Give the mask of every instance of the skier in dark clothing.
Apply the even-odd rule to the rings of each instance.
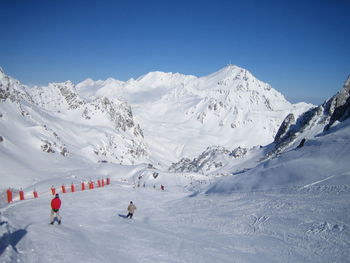
[[[136,209],[136,207],[131,200],[130,203],[127,209],[128,211],[128,215],[126,216],[127,218],[130,217],[130,220],[133,216],[133,214]]]
[[[57,194],[56,193],[55,198],[52,199],[51,203],[51,207],[50,224],[52,224],[53,225],[56,218],[58,220],[58,224],[61,224],[61,217],[59,213],[59,210],[61,206],[61,201],[59,197],[59,194]]]

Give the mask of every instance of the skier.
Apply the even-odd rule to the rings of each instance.
[[[126,218],[130,217],[130,219],[132,219],[134,211],[136,210],[136,206],[134,205],[132,201],[130,201],[130,203],[127,209],[128,211],[128,216],[127,214]]]
[[[164,190],[164,186],[162,185],[161,185],[161,190],[165,191]]]
[[[59,210],[61,206],[61,201],[59,197],[59,194],[57,194],[56,193],[55,198],[52,199],[51,204],[51,209],[50,224],[53,225],[55,220],[57,219],[58,220],[58,224],[61,224],[61,216],[59,214]]]

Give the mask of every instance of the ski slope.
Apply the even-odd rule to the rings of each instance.
[[[308,262],[348,262],[350,258],[350,205],[349,161],[350,121],[334,123],[330,129],[309,139],[301,149],[292,145],[285,152],[254,166],[255,157],[249,161],[221,168],[223,174],[235,173],[229,176],[216,177],[193,173],[173,173],[157,170],[145,164],[137,165],[96,164],[82,165],[67,162],[58,169],[54,166],[40,164],[40,158],[34,165],[43,166],[26,177],[35,184],[25,187],[26,200],[6,204],[4,195],[0,196],[0,263],[26,262],[33,263],[56,262],[184,262],[235,262],[239,263]],[[51,195],[49,190],[51,186],[78,184],[82,181],[95,180],[102,177],[111,177],[111,185],[98,189],[61,194],[63,204],[61,209],[62,225],[49,225]],[[132,199],[137,208],[133,220],[121,218],[117,214],[126,214],[126,207]],[[39,199],[30,199],[33,186],[39,191]],[[165,191],[160,191],[160,185],[165,185]],[[4,177],[9,183],[12,177]],[[146,187],[135,187],[144,183]],[[242,172],[234,173],[240,168]]]
[[[350,233],[348,222],[350,221],[350,208],[348,204],[350,189],[346,187],[311,186],[307,188],[282,188],[277,190],[245,193],[236,193],[229,195],[213,195],[195,194],[173,184],[166,186],[164,192],[150,184],[139,188],[124,180],[114,178],[110,186],[81,192],[61,194],[62,204],[61,211],[62,225],[49,225],[50,201],[52,196],[48,193],[37,199],[31,199],[14,203],[1,209],[0,227],[2,234],[0,245],[0,262],[54,262],[175,262],[333,262],[347,262],[350,257],[349,249]],[[131,199],[138,208],[132,220],[118,217],[118,214],[126,214],[126,208]]]
[[[280,152],[269,152],[276,146],[252,147],[247,154],[233,158],[218,151],[210,151],[202,158],[223,162],[208,174],[171,172],[160,163],[167,163],[169,150],[176,156],[185,156],[186,148],[193,135],[198,138],[201,146],[208,147],[219,135],[211,135],[202,141],[201,136],[185,132],[184,127],[198,131],[190,120],[181,127],[164,125],[156,128],[146,125],[150,130],[156,131],[148,142],[153,154],[151,163],[131,162],[123,163],[107,162],[92,151],[92,141],[100,138],[102,143],[101,154],[113,148],[121,154],[119,143],[104,144],[93,123],[89,126],[81,125],[72,118],[68,118],[70,124],[61,129],[59,137],[51,127],[56,127],[65,122],[42,110],[35,111],[29,104],[4,100],[2,104],[1,118],[2,136],[0,156],[1,167],[0,196],[0,263],[27,262],[31,263],[56,262],[208,262],[252,262],[256,263],[273,262],[349,262],[350,256],[350,162],[350,120],[344,112],[344,118],[336,119],[326,131],[324,119],[330,118],[328,110],[324,116],[321,109],[310,125],[298,130],[293,140]],[[112,183],[106,187],[72,193],[60,194],[63,203],[60,213],[63,218],[62,225],[49,225],[51,193],[50,188],[54,185],[58,190],[63,183],[68,188],[72,182],[79,188],[80,183],[109,177]],[[26,200],[20,202],[17,194],[12,204],[6,204],[5,191],[9,187],[16,191],[23,187]],[[117,214],[127,214],[126,208],[131,200],[136,204],[137,210],[132,220],[121,218]],[[81,141],[85,147],[74,147],[68,156],[57,152],[61,146],[72,146]],[[56,154],[42,150],[43,143],[55,146]],[[157,111],[162,108],[160,103],[154,112],[175,120],[175,115]],[[338,96],[336,100],[330,102],[333,106],[346,107],[337,103],[348,96]],[[166,137],[156,136],[163,134],[176,140],[168,145]],[[40,197],[34,200],[31,193],[36,188]],[[341,94],[348,95],[348,80]],[[307,139],[302,147],[297,147],[303,138]],[[76,97],[71,94],[67,98],[74,102]],[[252,130],[256,138],[262,134]],[[64,136],[69,145],[60,141]],[[147,79],[157,75],[152,74],[141,79]],[[26,96],[17,90],[14,94]],[[147,124],[153,118],[142,120]],[[160,190],[161,185],[165,185],[165,191]],[[106,131],[103,125],[97,129]],[[4,90],[4,95],[12,97]],[[127,116],[131,111],[123,111]]]

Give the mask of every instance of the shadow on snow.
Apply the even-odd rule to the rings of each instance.
[[[0,240],[0,257],[10,244],[11,246],[16,253],[18,253],[16,246],[20,241],[27,233],[27,229],[29,226],[28,224],[24,229],[20,229],[15,231],[11,233],[9,229],[8,228],[8,232],[3,235]],[[7,224],[7,222],[0,222],[0,225],[5,224]]]

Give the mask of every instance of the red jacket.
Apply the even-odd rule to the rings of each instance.
[[[51,204],[51,208],[55,210],[59,210],[61,205],[61,200],[57,197],[53,199],[52,198]]]

